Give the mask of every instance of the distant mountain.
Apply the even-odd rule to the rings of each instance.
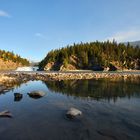
[[[130,44],[131,45],[135,47],[138,46],[140,47],[140,41],[132,41],[134,42],[129,42]],[[127,42],[123,43],[127,45],[129,43]]]

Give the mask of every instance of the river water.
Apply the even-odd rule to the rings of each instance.
[[[129,81],[112,81],[101,79],[103,80],[82,80],[60,81],[49,81],[45,82],[39,81],[30,81],[26,83],[19,85],[15,85],[15,87],[9,91],[3,94],[0,94],[0,111],[8,110],[12,113],[13,117],[11,118],[0,118],[0,140],[139,140],[140,138],[140,83],[138,82],[133,83]],[[74,107],[82,111],[82,115],[77,117],[73,119],[68,119],[65,114],[70,107]],[[27,93],[34,90],[40,90],[45,92],[46,94],[43,98],[36,99],[29,97]],[[13,94],[17,92],[18,92],[24,95],[20,100],[16,100]]]

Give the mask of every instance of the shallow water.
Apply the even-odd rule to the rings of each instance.
[[[72,81],[49,81],[45,83],[41,81],[30,81],[19,86],[4,94],[0,94],[0,111],[9,110],[13,114],[13,118],[0,118],[0,140],[133,140],[140,140],[140,88],[139,83],[126,82],[120,81],[96,80],[74,80]],[[70,120],[64,115],[71,106],[77,108],[83,112],[82,116],[78,116],[76,119]],[[39,99],[34,99],[29,97],[27,93],[34,90],[40,90],[46,92],[45,96]],[[14,96],[14,92],[19,92],[23,94],[23,98],[19,101],[15,101]]]

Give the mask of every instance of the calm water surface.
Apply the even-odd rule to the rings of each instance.
[[[0,118],[0,140],[140,140],[140,83],[135,83],[119,81],[95,80],[76,80],[74,81],[49,81],[45,83],[41,81],[30,81],[19,86],[4,94],[0,94],[0,111],[9,110],[13,114],[13,118]],[[66,118],[65,114],[70,107],[74,107],[80,109],[84,114],[72,120]],[[34,90],[40,90],[46,92],[45,96],[39,99],[34,99],[29,97],[27,93]],[[14,92],[19,92],[23,94],[23,98],[19,101],[15,101],[14,96]]]

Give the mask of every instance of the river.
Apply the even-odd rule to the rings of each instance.
[[[9,91],[0,94],[0,111],[9,110],[14,117],[10,118],[0,117],[0,140],[139,140],[140,136],[140,89],[139,82],[134,83],[129,81],[113,81],[102,79],[98,80],[79,80],[57,81],[49,81],[45,82],[39,81],[31,81],[24,83],[20,85],[16,85]],[[68,119],[65,114],[70,107],[74,107],[82,111],[82,115],[77,117],[73,119]],[[32,98],[26,94],[34,90],[40,90],[46,93],[44,97],[37,99]],[[22,98],[17,101],[14,97],[14,93],[18,93],[24,94]]]

